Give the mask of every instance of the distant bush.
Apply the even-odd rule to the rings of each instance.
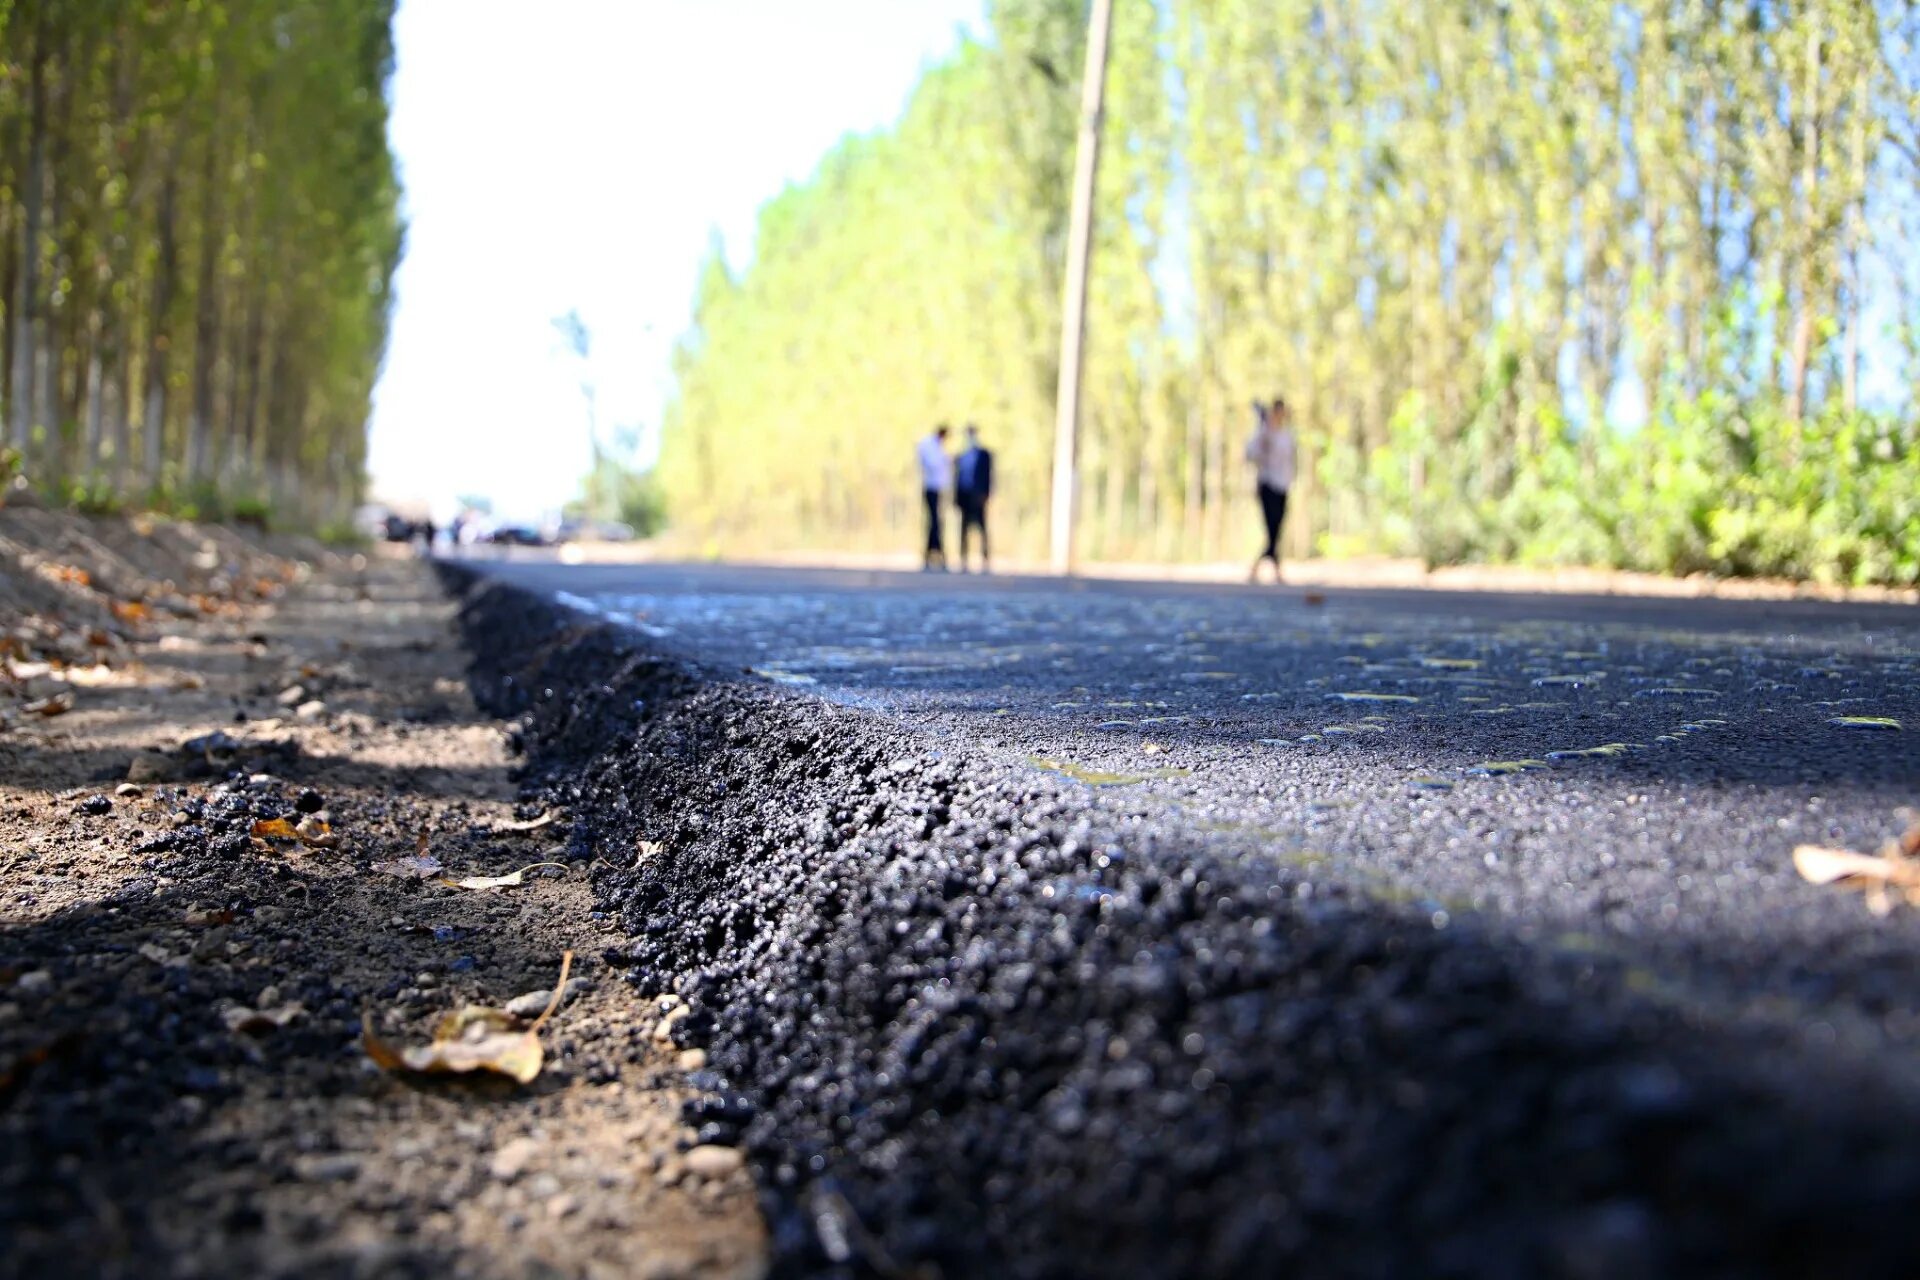
[[[1419,557],[1433,565],[1478,561],[1552,565],[1598,565],[1661,573],[1783,577],[1846,585],[1915,585],[1920,574],[1920,428],[1895,415],[1830,411],[1796,423],[1776,405],[1743,405],[1728,395],[1711,393],[1676,404],[1639,429],[1582,429],[1562,421],[1541,422],[1533,450],[1517,451],[1477,419],[1443,445],[1415,403],[1393,419],[1389,444],[1374,451],[1361,471],[1351,456],[1328,455],[1319,474],[1330,489],[1359,484],[1375,516],[1376,550]]]
[[[256,497],[245,497],[233,500],[228,507],[228,518],[235,524],[255,527],[263,532],[268,530],[272,511],[270,504],[264,500]]]
[[[324,524],[315,531],[315,537],[326,546],[341,549],[363,549],[369,546],[370,542],[366,535],[350,522],[343,521]]]

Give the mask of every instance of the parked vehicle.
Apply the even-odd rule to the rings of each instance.
[[[526,525],[504,524],[493,529],[486,534],[484,540],[493,544],[532,547],[539,547],[549,545],[548,540],[538,530]]]

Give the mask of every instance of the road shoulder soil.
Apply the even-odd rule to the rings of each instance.
[[[510,727],[480,715],[467,694],[449,608],[424,565],[339,562],[291,589],[232,590],[187,622],[126,608],[91,656],[50,664],[25,651],[49,626],[16,612],[13,687],[0,706],[0,914],[0,1276],[759,1276],[766,1253],[750,1177],[733,1151],[695,1151],[683,1112],[702,1053],[668,1044],[666,1006],[611,978],[601,959],[616,926],[595,913],[569,820],[515,809]],[[565,951],[575,955],[563,1005],[541,1031],[547,1065],[532,1085],[405,1080],[380,1071],[360,1047],[363,1012],[393,1041],[424,1044],[437,1017],[469,1003],[500,1006],[554,987]],[[493,876],[543,862],[517,886],[473,891],[372,869],[425,851],[450,877]],[[12,608],[57,606],[59,555],[10,565]],[[254,823],[281,817],[328,822],[337,848],[253,838]]]

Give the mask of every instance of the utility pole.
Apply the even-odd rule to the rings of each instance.
[[[1050,527],[1052,571],[1068,575],[1076,570],[1075,523],[1078,436],[1085,339],[1085,320],[1096,186],[1102,130],[1104,93],[1113,0],[1093,0],[1088,37],[1065,276]]]

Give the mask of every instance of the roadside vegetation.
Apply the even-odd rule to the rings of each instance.
[[[48,496],[96,512],[136,503],[193,516],[264,520],[305,528],[343,527],[363,487],[366,427],[402,238],[398,181],[386,137],[393,0],[197,0],[193,3],[103,4],[70,0],[0,3],[0,305],[5,306],[0,401],[4,404],[6,469],[21,471]]]
[[[1920,581],[1920,459],[1916,459],[1916,265],[1906,249],[1920,229],[1920,8],[1907,0],[1731,5],[1639,0],[1599,7],[1553,0],[1486,5],[1440,0],[1331,8],[1302,0],[1170,0],[1117,6],[1099,200],[1081,495],[1084,544],[1094,557],[1176,559],[1250,555],[1249,481],[1240,458],[1252,396],[1284,393],[1295,405],[1308,461],[1291,506],[1290,552],[1393,554],[1896,583]],[[909,445],[934,422],[977,420],[1001,455],[996,537],[1016,553],[1044,546],[1060,290],[1085,14],[1079,0],[995,0],[986,32],[925,73],[897,127],[846,141],[763,209],[750,257],[714,246],[678,356],[660,474],[675,526],[717,550],[779,537],[821,546],[911,545],[918,512]]]

